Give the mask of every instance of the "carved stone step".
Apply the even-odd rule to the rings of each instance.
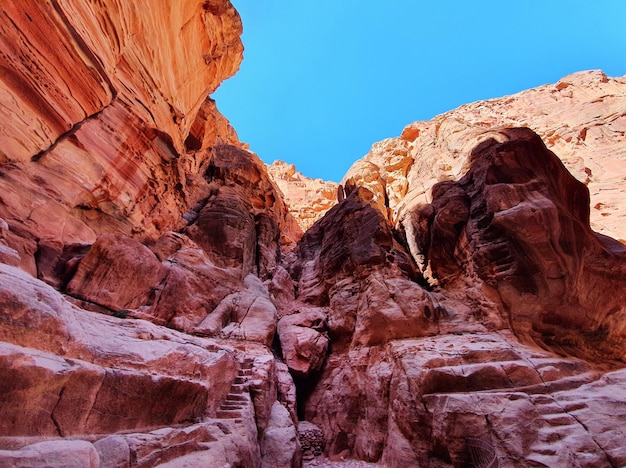
[[[225,402],[247,402],[248,400],[246,396],[245,395],[239,394],[229,393],[226,398]]]
[[[245,407],[240,404],[229,403],[225,402],[225,403],[221,405],[220,410],[239,410],[244,408]]]
[[[246,389],[246,385],[244,384],[233,384],[231,387],[229,394],[240,394],[244,393]]]
[[[227,409],[229,410],[223,410],[221,409],[216,412],[217,417],[221,419],[232,419],[241,418],[242,416],[241,411],[239,410],[233,410]]]

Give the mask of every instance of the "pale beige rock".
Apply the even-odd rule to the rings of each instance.
[[[380,200],[385,190],[394,223],[399,220],[416,205],[430,202],[430,189],[437,182],[459,179],[468,169],[467,154],[480,142],[489,138],[491,129],[501,127],[528,127],[537,133],[544,141],[549,149],[555,152],[575,177],[588,186],[591,194],[591,225],[594,230],[618,239],[626,239],[620,205],[623,195],[622,181],[626,176],[624,164],[620,163],[626,150],[623,134],[626,121],[624,92],[626,85],[624,77],[609,78],[599,71],[586,71],[565,77],[555,84],[549,84],[508,96],[464,105],[427,121],[412,123],[404,129],[401,136],[375,143],[369,153],[349,170],[344,179],[355,178],[361,183],[370,184]]]
[[[97,468],[101,467],[98,455],[93,445],[89,442],[77,440],[65,440],[59,441],[41,442],[29,445],[19,450],[12,451],[6,450],[0,450],[0,466],[4,467],[25,468],[35,468],[39,467],[44,468],[64,468],[68,467],[85,468]]]
[[[264,438],[261,467],[266,468],[282,467],[289,468],[299,468],[302,464],[300,444],[298,440],[297,431],[291,418],[288,410],[280,403],[277,400],[272,407],[268,426],[264,434]]]

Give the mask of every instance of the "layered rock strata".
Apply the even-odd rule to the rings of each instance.
[[[115,230],[142,239],[154,239],[166,230],[179,226],[181,212],[198,200],[195,180],[208,163],[206,150],[217,143],[237,143],[235,133],[207,95],[237,70],[242,56],[240,16],[227,1],[187,1],[177,5],[163,0],[150,5],[116,0],[105,7],[97,3],[18,1],[5,4],[0,20],[3,73],[0,86],[0,114],[3,122],[0,185],[0,216],[9,226],[8,242],[20,255],[20,265],[32,274],[43,277],[59,257],[78,246],[93,243],[99,234]]]
[[[330,459],[353,458],[385,466],[625,466],[626,251],[621,243],[591,230],[590,226],[619,238],[620,159],[624,148],[623,79],[610,79],[598,72],[578,74],[515,96],[470,105],[405,129],[401,137],[376,144],[369,155],[354,165],[340,187],[306,179],[285,163],[267,166],[244,149],[208,94],[237,69],[241,56],[240,19],[228,0],[141,3],[121,1],[81,4],[58,2],[7,2],[0,17],[2,146],[0,154],[0,411],[0,465],[120,467],[185,466],[295,467],[323,452]]]
[[[306,231],[317,221],[322,218],[331,207],[335,205],[339,196],[340,186],[335,182],[309,178],[297,171],[295,165],[286,163],[282,161],[276,161],[267,166],[268,172],[281,191],[290,213],[299,229],[294,229],[294,233],[289,232],[289,238],[295,241],[299,240],[302,233]]]
[[[120,1],[107,3],[43,2],[7,2],[0,17],[2,74],[0,82],[3,145],[0,154],[0,305],[1,389],[0,464],[15,466],[258,466],[281,446],[290,451],[294,467],[299,464],[293,380],[269,350],[275,333],[277,313],[265,284],[280,261],[280,235],[287,215],[280,195],[259,159],[241,149],[235,133],[208,95],[238,68],[242,55],[240,18],[229,1],[190,1],[179,3],[159,1],[148,4]]]

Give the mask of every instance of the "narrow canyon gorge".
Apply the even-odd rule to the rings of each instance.
[[[398,136],[376,143],[337,183],[308,178],[286,161],[267,165],[241,141],[210,95],[238,70],[243,57],[241,18],[228,0],[132,1],[18,0],[3,2],[0,18],[0,467],[188,467],[295,468],[304,466],[461,467],[626,467],[626,77],[608,77],[601,71],[582,71],[514,95],[468,104],[425,121],[409,123]]]

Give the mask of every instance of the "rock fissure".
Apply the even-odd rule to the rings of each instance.
[[[60,424],[59,423],[59,422],[55,416],[55,411],[59,405],[63,396],[66,387],[62,387],[57,397],[57,402],[50,414],[50,417],[60,437],[63,437],[67,434],[64,434]]]

